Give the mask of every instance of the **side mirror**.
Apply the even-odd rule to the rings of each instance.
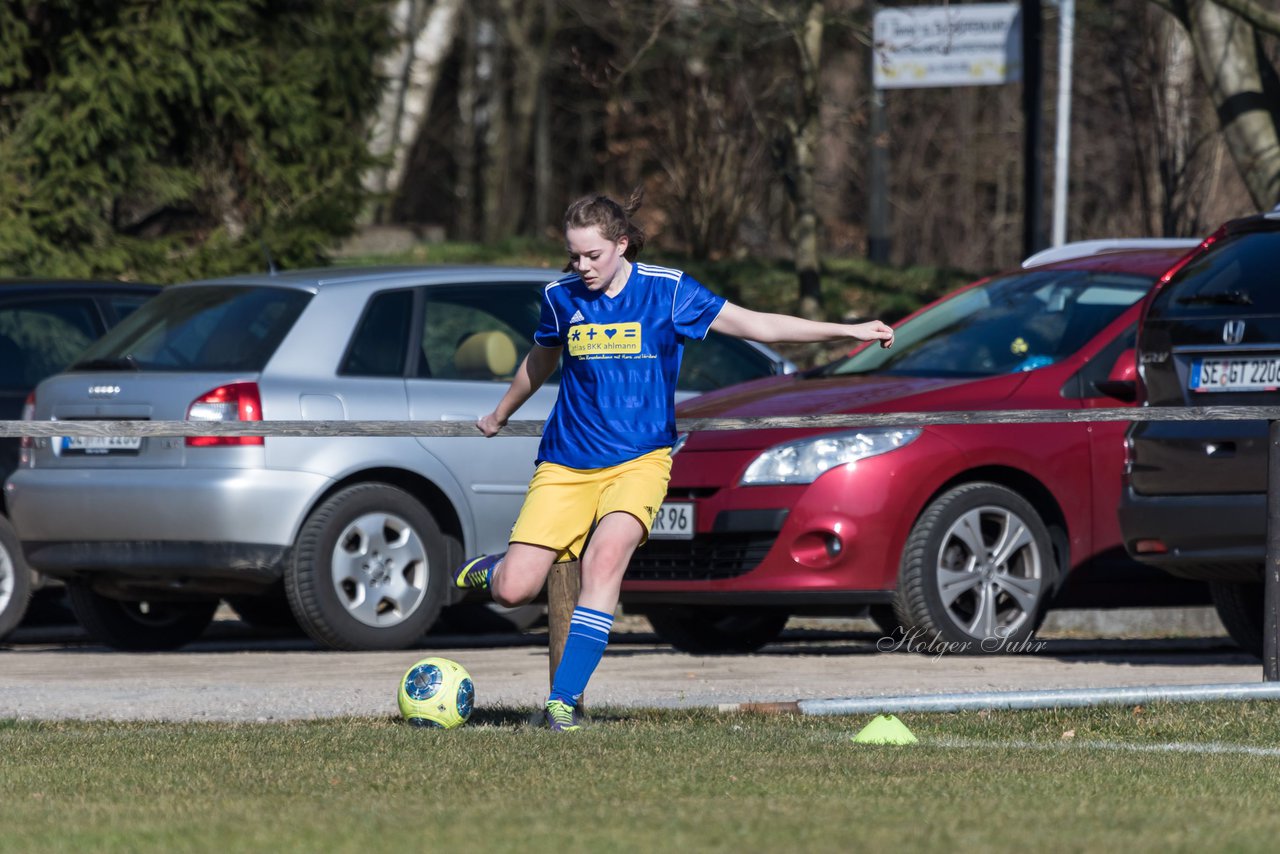
[[[1126,403],[1135,402],[1137,394],[1136,382],[1138,373],[1137,368],[1136,351],[1132,348],[1127,348],[1119,354],[1106,380],[1096,382],[1095,386],[1100,393]]]

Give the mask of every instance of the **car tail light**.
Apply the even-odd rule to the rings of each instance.
[[[26,398],[21,413],[21,421],[33,421],[34,419],[36,397],[33,390]],[[34,445],[34,438],[30,436],[22,436],[19,441],[21,461],[23,463],[27,462],[27,453]]]
[[[240,382],[214,388],[192,402],[188,408],[186,421],[262,421],[262,414],[260,396],[257,384],[252,382]],[[217,446],[264,445],[262,436],[188,436],[185,445],[198,447]]]
[[[1158,281],[1158,286],[1163,286],[1192,261],[1199,257],[1226,234],[1225,229],[1221,228],[1204,239],[1198,247],[1188,253],[1162,274]]]

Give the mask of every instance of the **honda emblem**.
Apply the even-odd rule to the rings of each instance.
[[[1232,320],[1226,322],[1223,328],[1222,339],[1225,344],[1232,345],[1236,345],[1241,343],[1244,337],[1245,325],[1244,321],[1240,320]]]

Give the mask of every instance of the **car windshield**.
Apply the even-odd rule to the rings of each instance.
[[[1141,276],[1073,270],[1044,270],[1014,273],[962,291],[896,327],[893,348],[867,347],[819,372],[821,376],[873,373],[909,376],[978,377],[1029,370],[1050,365],[1077,350],[1148,291],[1153,280]]]
[[[308,292],[283,288],[224,285],[202,285],[167,289],[133,313],[118,326],[86,350],[71,370],[208,371],[260,372],[312,296]]]

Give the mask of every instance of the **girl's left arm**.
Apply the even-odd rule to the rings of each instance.
[[[851,338],[861,341],[879,340],[882,347],[887,348],[892,346],[894,335],[893,329],[879,320],[850,324],[815,321],[787,315],[758,312],[743,308],[732,303],[726,303],[709,328],[720,333],[768,344],[779,343],[809,343]]]

